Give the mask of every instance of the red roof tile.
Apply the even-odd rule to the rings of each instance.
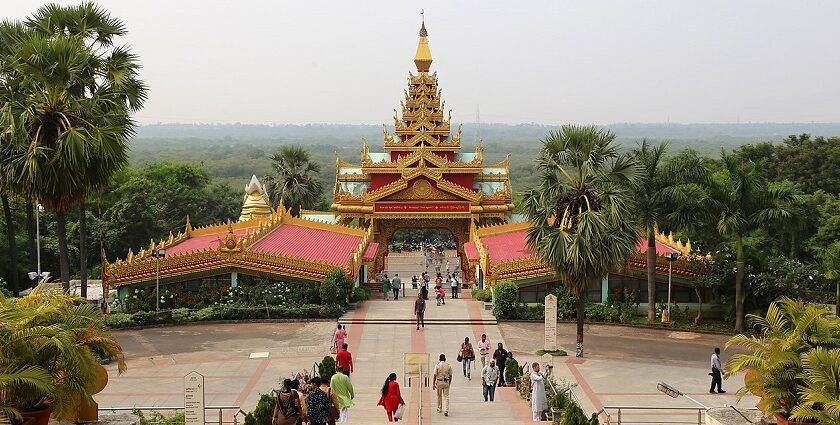
[[[332,265],[345,265],[349,262],[353,251],[361,244],[362,237],[335,232],[304,227],[288,224],[283,224],[257,242],[250,248],[280,255],[295,257]]]
[[[191,237],[173,246],[166,249],[166,257],[169,257],[190,252],[205,250],[209,248],[216,249],[219,245],[219,241],[224,241],[227,235],[228,231],[226,230],[221,232],[212,234],[199,236],[195,237]],[[237,238],[244,236],[246,233],[247,229],[233,231]]]
[[[464,246],[465,252],[468,260],[475,260],[479,259],[479,254],[474,243],[472,242],[468,242],[464,244]]]
[[[379,243],[377,242],[371,242],[367,247],[363,254],[363,260],[373,260],[379,247]]]

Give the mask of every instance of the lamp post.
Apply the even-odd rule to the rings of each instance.
[[[43,207],[39,202],[35,208],[36,222],[36,248],[37,270],[37,274],[39,277],[42,276],[41,264],[40,247],[40,234],[39,217],[39,213],[43,211]]]
[[[670,322],[671,305],[672,273],[672,263],[679,258],[679,255],[676,251],[671,253],[667,253],[665,256],[668,261],[669,266],[668,283],[668,289],[667,312],[667,318]]]
[[[709,408],[705,405],[701,403],[693,398],[683,393],[679,390],[674,387],[667,384],[663,382],[657,383],[657,389],[661,392],[673,398],[677,398],[681,396],[685,397],[700,406],[704,409],[708,410]]]
[[[155,290],[156,300],[156,311],[160,311],[159,310],[160,297],[159,294],[160,272],[159,265],[160,258],[165,257],[166,250],[164,249],[152,250],[152,255],[156,260],[156,286]]]

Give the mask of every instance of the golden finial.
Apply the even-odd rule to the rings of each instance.
[[[186,237],[190,237],[193,229],[191,225],[190,220],[189,214],[187,214],[186,218],[185,231],[185,235]]]
[[[427,39],[428,34],[425,27],[424,12],[421,12],[422,20],[421,29],[419,35],[420,39],[419,40],[414,62],[417,67],[418,72],[428,72],[432,62],[432,58]]]

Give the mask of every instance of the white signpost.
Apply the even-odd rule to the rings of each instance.
[[[545,297],[545,334],[544,351],[552,351],[557,350],[557,340],[556,336],[557,328],[557,296],[550,294]]]
[[[204,376],[194,371],[184,376],[184,396],[185,418],[185,425],[205,425],[205,409]]]

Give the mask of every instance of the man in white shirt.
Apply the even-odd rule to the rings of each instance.
[[[486,361],[490,351],[490,343],[487,339],[486,334],[482,334],[481,339],[478,343],[477,347],[479,351],[479,355],[481,359],[482,367],[486,366]]]
[[[722,384],[722,378],[723,370],[720,359],[720,348],[715,347],[713,355],[712,353],[711,358],[711,367],[712,371],[710,374],[712,377],[710,392],[712,394],[723,394],[726,392],[721,388]],[[717,391],[715,391],[715,387],[717,387]]]
[[[495,391],[499,376],[499,368],[495,364],[495,360],[490,360],[489,364],[483,368],[481,373],[483,388],[483,393],[484,401],[487,402],[489,397],[489,401],[493,403]]]
[[[457,298],[458,284],[458,283],[454,276],[450,275],[448,275],[448,279],[450,284],[451,290],[452,293],[451,298]]]

